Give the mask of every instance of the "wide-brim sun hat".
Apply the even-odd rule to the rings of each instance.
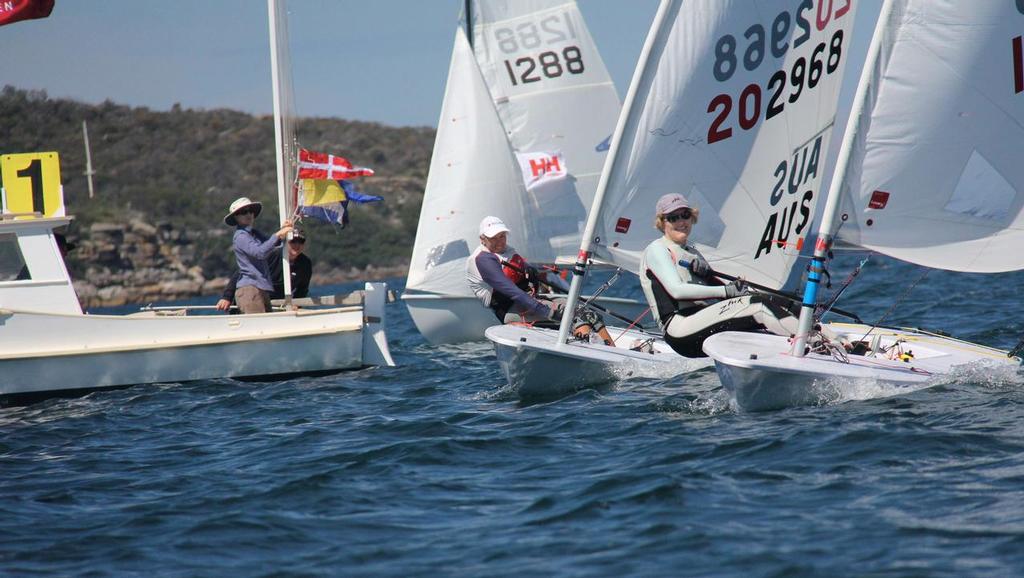
[[[224,223],[229,226],[237,226],[236,214],[243,209],[250,207],[255,207],[257,216],[262,212],[262,204],[257,201],[252,201],[247,197],[240,197],[231,203],[228,214],[224,218]]]
[[[509,232],[508,228],[500,218],[493,216],[488,216],[481,221],[479,229],[479,234],[488,238],[492,238],[503,232]]]

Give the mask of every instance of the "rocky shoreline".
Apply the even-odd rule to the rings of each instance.
[[[179,230],[169,223],[151,224],[136,216],[125,223],[95,222],[82,236],[69,238],[77,247],[68,257],[69,265],[85,272],[75,275],[74,285],[84,309],[165,302],[208,296],[212,298],[220,294],[228,282],[230,271],[205,271],[199,264],[198,244],[215,243],[224,245],[227,251],[230,244],[227,228],[196,232]],[[335,284],[355,280],[374,280],[405,276],[408,266],[375,267],[371,265],[363,269],[351,268],[347,270],[335,269],[314,272],[313,285]]]

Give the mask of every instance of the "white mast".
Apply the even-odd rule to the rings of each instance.
[[[666,16],[671,12],[670,6],[678,5],[681,0],[662,0],[644,45],[618,120],[589,214],[588,219],[581,241],[580,251],[573,269],[574,274],[563,316],[560,323],[557,347],[561,348],[566,344],[581,290],[587,262],[590,258],[593,238],[595,233],[608,183],[614,168],[622,136],[627,125],[635,122],[635,116],[640,112],[633,109],[633,105],[638,89],[648,72],[651,51],[657,39],[665,33]]]
[[[279,41],[277,15],[277,0],[267,0],[268,12],[274,115],[277,185],[280,224],[282,225],[291,215],[286,215],[287,201],[287,187],[292,184],[287,182],[284,149],[284,141],[281,99],[279,50],[282,48],[277,45]],[[291,286],[291,277],[287,246],[282,248],[281,259],[285,301],[290,304],[292,291]]]
[[[853,146],[869,89],[870,81],[881,50],[882,38],[893,8],[894,0],[886,0],[880,12],[870,47],[867,54],[846,128],[843,141],[829,188],[805,287],[798,328],[792,354],[798,357],[804,356],[807,338],[813,324],[818,290],[824,268],[825,257],[833,240],[832,231],[835,218],[840,208],[841,192]]]
[[[86,170],[83,174],[88,177],[88,185],[89,197],[91,200],[94,196],[93,175],[96,174],[92,167],[90,146],[87,128],[87,122],[83,119],[82,124],[83,136],[86,160]]]

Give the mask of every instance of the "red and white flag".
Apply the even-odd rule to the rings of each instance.
[[[373,176],[374,170],[363,167],[356,167],[345,158],[329,154],[313,152],[300,148],[298,169],[298,178],[303,179],[334,180],[347,179],[363,176]]]
[[[23,20],[40,18],[44,18],[49,16],[54,6],[54,0],[0,0],[0,26]]]

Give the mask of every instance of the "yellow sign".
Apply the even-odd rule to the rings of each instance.
[[[59,155],[55,152],[32,153],[0,155],[0,174],[3,188],[2,203],[3,213],[40,213],[45,217],[64,216],[65,212],[60,174]]]

